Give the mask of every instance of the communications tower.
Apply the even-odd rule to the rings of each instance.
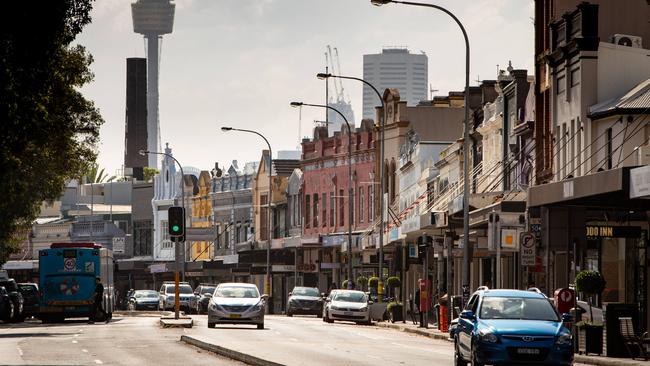
[[[160,45],[162,41],[162,35],[172,33],[175,8],[175,4],[168,0],[139,0],[131,4],[134,32],[143,35],[146,41],[147,75],[147,150],[152,151],[160,151],[159,98],[159,67]],[[157,155],[149,154],[148,167],[158,168]]]

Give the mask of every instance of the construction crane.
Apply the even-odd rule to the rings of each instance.
[[[349,96],[346,96],[344,90],[342,83],[342,79],[338,78],[337,78],[340,88],[340,93],[341,91],[340,97],[344,102],[349,103],[350,101]],[[334,47],[335,54],[337,67],[336,74],[340,75],[344,75],[343,74],[341,70],[339,57],[338,48]]]

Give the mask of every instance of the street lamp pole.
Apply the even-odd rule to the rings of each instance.
[[[179,262],[181,267],[182,281],[185,282],[185,241],[177,243],[175,247],[176,251],[175,258],[176,256],[176,281],[177,281]],[[181,200],[183,209],[185,209],[185,199],[184,174],[182,166],[178,160],[170,154],[166,153],[149,151],[145,150],[139,150],[140,155],[144,156],[148,154],[162,155],[170,158],[174,160],[176,164],[178,164],[181,174],[181,187],[182,195]],[[175,304],[175,319],[179,319],[179,290],[178,288],[174,290],[176,295]],[[181,260],[181,252],[182,254],[182,263]]]
[[[460,28],[464,38],[466,49],[466,56],[465,61],[466,65],[465,72],[465,98],[464,109],[465,121],[463,149],[464,179],[463,204],[463,239],[464,243],[463,250],[462,277],[463,303],[466,303],[469,297],[469,291],[470,265],[472,253],[469,240],[469,197],[470,193],[469,186],[470,177],[469,160],[469,132],[471,125],[469,118],[469,82],[470,60],[470,47],[468,37],[464,26],[454,14],[448,10],[438,5],[396,0],[371,0],[372,4],[378,6],[391,3],[433,8],[443,12],[450,16],[457,24]]]
[[[384,223],[385,219],[384,212],[384,201],[383,197],[385,189],[385,169],[384,158],[385,154],[384,143],[384,137],[386,114],[386,110],[383,98],[379,91],[369,82],[361,78],[347,76],[335,75],[328,73],[320,73],[316,75],[320,79],[327,79],[331,77],[359,81],[370,87],[375,92],[378,97],[382,107],[382,113],[383,115],[380,122],[380,160],[379,165],[380,175],[380,191],[379,198],[380,217],[379,240],[379,247],[378,290],[378,294],[383,294],[383,273],[384,255],[383,251],[384,241]],[[382,296],[378,296],[378,301],[382,302]],[[375,191],[375,187],[373,187],[373,191]]]
[[[271,296],[270,291],[271,281],[270,258],[270,254],[271,242],[273,230],[271,209],[272,195],[272,151],[271,146],[267,138],[257,131],[230,127],[221,127],[222,132],[236,131],[250,133],[257,135],[263,139],[266,143],[269,151],[269,165],[267,174],[269,178],[268,181],[269,186],[267,203],[268,229],[266,276],[264,292],[270,299]]]
[[[348,255],[348,289],[352,289],[354,284],[352,264],[352,215],[354,202],[353,201],[353,193],[352,162],[352,133],[350,124],[346,117],[337,109],[328,105],[312,104],[297,102],[292,102],[289,104],[293,107],[309,106],[310,107],[324,108],[332,110],[342,117],[346,124],[348,131],[348,210],[348,249],[347,247]],[[326,216],[323,220],[327,220]]]

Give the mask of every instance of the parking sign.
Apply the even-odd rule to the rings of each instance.
[[[536,266],[536,258],[535,237],[532,233],[528,232],[522,232],[520,238],[520,258],[522,266]]]

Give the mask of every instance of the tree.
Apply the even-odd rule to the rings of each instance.
[[[0,169],[2,176],[0,187],[0,263],[4,263],[10,254],[17,249],[18,233],[29,228],[39,213],[39,207],[43,201],[52,201],[61,196],[66,181],[83,175],[95,160],[100,125],[104,122],[93,102],[84,98],[79,89],[94,79],[89,67],[93,59],[83,46],[71,44],[75,38],[90,21],[91,0],[52,0],[48,1],[7,1],[0,16],[0,137]]]
[[[155,169],[156,168],[144,167],[143,178],[145,182],[149,182],[153,180],[153,177],[157,174],[159,174],[159,170]]]
[[[118,177],[114,176],[109,177],[105,173],[103,167],[100,171],[97,163],[92,163],[82,178],[82,183],[106,183],[114,181]]]

